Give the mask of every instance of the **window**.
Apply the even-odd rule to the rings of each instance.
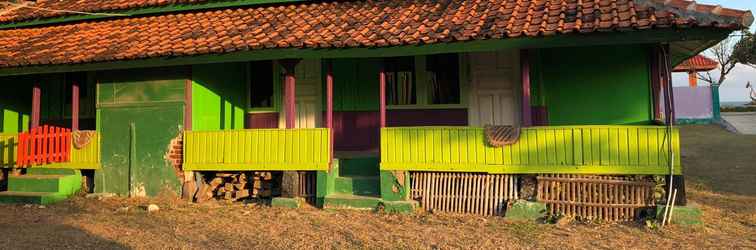
[[[273,67],[274,65],[272,61],[256,61],[250,63],[250,72],[249,76],[250,92],[250,108],[274,108],[274,79]]]
[[[459,60],[457,54],[440,54],[438,55],[431,55],[426,57],[426,69],[428,73],[428,78],[431,100],[430,104],[460,104]]]
[[[384,60],[386,79],[386,99],[387,105],[411,105],[417,103],[415,78],[414,73],[414,57],[396,57],[394,58],[388,58]]]

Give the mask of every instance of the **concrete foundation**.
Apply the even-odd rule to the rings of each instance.
[[[520,221],[533,221],[537,220],[546,216],[546,204],[537,202],[533,202],[522,200],[518,200],[513,203],[511,207],[506,210],[505,218],[509,220]]]
[[[671,223],[680,225],[689,226],[699,226],[704,224],[702,218],[703,212],[697,207],[692,206],[675,206],[672,212]],[[659,205],[656,209],[656,216],[657,220],[661,221],[664,215],[665,207],[664,205]]]
[[[274,207],[294,208],[298,208],[302,206],[301,205],[302,201],[298,198],[292,198],[276,197],[271,200],[271,206]]]

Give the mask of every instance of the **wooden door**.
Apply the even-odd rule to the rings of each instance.
[[[473,53],[469,54],[469,60],[471,84],[469,94],[469,122],[470,126],[500,125],[519,125],[520,119],[519,88],[520,77],[519,56],[519,52],[515,50],[495,52]]]

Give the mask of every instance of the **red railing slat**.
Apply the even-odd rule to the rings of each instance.
[[[71,135],[71,129],[45,125],[41,127],[32,128],[30,131],[19,134],[19,139],[17,153],[17,165],[21,167],[26,167],[34,165],[41,165],[45,164],[66,162],[70,161]]]

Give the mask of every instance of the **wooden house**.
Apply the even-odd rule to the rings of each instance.
[[[53,191],[29,188],[40,174],[79,175],[93,191],[135,196],[154,196],[166,190],[205,200],[215,195],[231,199],[275,196],[303,198],[318,206],[399,209],[416,206],[433,210],[502,215],[509,201],[525,198],[546,203],[553,212],[573,212],[612,206],[624,209],[626,218],[638,207],[654,205],[647,191],[656,176],[676,175],[682,181],[678,130],[673,126],[674,110],[670,104],[670,74],[674,66],[753,23],[752,13],[684,0],[443,0],[436,1],[194,0],[106,0],[102,1],[42,0],[13,3],[0,16],[0,103],[2,114],[2,162],[8,181],[7,200],[35,201]],[[629,191],[600,197],[579,191],[587,188]],[[493,146],[498,131],[504,131],[505,146]]]

